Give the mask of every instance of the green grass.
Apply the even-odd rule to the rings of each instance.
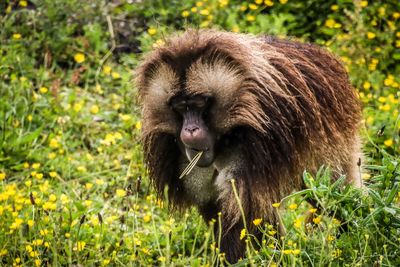
[[[223,255],[218,251],[218,239],[213,236],[211,227],[218,227],[219,219],[205,224],[195,209],[180,213],[169,213],[167,201],[156,198],[149,184],[139,140],[141,124],[133,71],[143,52],[162,44],[163,36],[186,27],[211,27],[235,31],[294,36],[301,40],[319,43],[342,58],[365,109],[362,134],[366,159],[365,189],[361,191],[344,185],[341,180],[331,184],[329,170],[322,168],[314,178],[305,172],[304,178],[309,189],[294,194],[284,199],[278,208],[286,229],[286,235],[278,240],[273,226],[261,221],[254,221],[264,234],[259,247],[253,246],[250,235],[242,232],[243,241],[248,243],[246,258],[237,265],[303,266],[400,266],[400,195],[399,190],[400,168],[399,118],[400,79],[400,6],[397,0],[380,3],[361,1],[264,1],[171,1],[166,4],[161,1],[148,1],[132,4],[127,1],[112,1],[106,5],[103,1],[49,0],[28,2],[8,0],[0,5],[0,117],[0,266],[44,266],[48,265],[115,266],[210,266],[217,262],[225,264]],[[308,196],[317,199],[322,209],[316,212],[305,200]],[[349,229],[342,233],[343,224]]]

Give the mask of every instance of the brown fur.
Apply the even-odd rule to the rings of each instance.
[[[348,181],[361,185],[357,164],[360,152],[357,132],[360,120],[360,107],[343,66],[336,58],[326,51],[313,45],[277,39],[272,37],[261,37],[208,30],[189,30],[183,34],[169,39],[164,46],[156,49],[147,55],[138,70],[137,82],[141,101],[143,105],[143,141],[145,158],[157,192],[162,193],[165,186],[169,186],[169,196],[173,204],[179,208],[195,204],[199,206],[200,211],[207,220],[216,216],[218,211],[222,211],[222,237],[221,248],[226,254],[228,260],[235,261],[244,254],[244,244],[239,239],[240,231],[243,227],[239,209],[232,190],[230,179],[235,179],[237,188],[250,230],[254,230],[251,225],[252,219],[261,218],[275,225],[279,220],[271,204],[277,202],[294,190],[300,190],[303,185],[301,175],[305,169],[314,173],[321,165],[331,166],[336,173],[347,174]],[[182,158],[174,138],[179,138],[180,124],[179,118],[168,106],[169,99],[178,94],[196,95],[200,94],[214,96],[215,102],[209,113],[209,126],[219,137],[215,167],[210,171],[217,174],[207,177],[216,188],[216,196],[204,198],[207,203],[197,203],[191,197],[183,180],[178,179],[180,168],[176,167]],[[197,181],[198,177],[191,179]]]

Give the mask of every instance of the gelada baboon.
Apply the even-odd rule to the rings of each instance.
[[[278,39],[273,37],[247,35],[209,30],[189,30],[182,34],[172,37],[162,46],[147,54],[137,71],[137,84],[142,105],[143,127],[142,137],[145,158],[151,179],[157,191],[161,194],[167,185],[169,189],[168,196],[175,207],[182,208],[195,204],[206,221],[217,217],[218,211],[222,213],[222,237],[220,248],[225,253],[228,261],[233,262],[244,255],[244,242],[240,238],[240,231],[244,227],[239,206],[232,189],[233,180],[245,214],[250,231],[257,232],[251,224],[254,218],[263,218],[264,222],[277,223],[278,217],[271,205],[290,193],[303,187],[302,174],[304,170],[315,172],[321,165],[330,166],[337,175],[346,173],[348,181],[359,186],[361,182],[357,164],[360,152],[358,133],[360,118],[360,107],[345,70],[340,62],[328,52],[314,45]],[[185,168],[201,150],[201,156],[193,169],[180,180],[180,175]]]

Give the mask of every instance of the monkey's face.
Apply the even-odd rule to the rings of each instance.
[[[179,136],[177,136],[179,146],[182,153],[186,156],[190,162],[197,153],[204,152],[197,163],[197,166],[202,167],[207,167],[211,165],[215,158],[215,146],[216,136],[206,123],[206,117],[211,105],[210,98],[202,95],[198,95],[194,96],[181,96],[173,97],[169,103],[173,111],[177,113],[181,121],[180,125],[181,125]]]

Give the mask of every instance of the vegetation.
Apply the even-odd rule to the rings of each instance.
[[[329,170],[322,168],[314,178],[305,172],[304,177],[309,189],[295,193],[273,206],[279,210],[288,233],[277,241],[274,227],[260,220],[252,221],[265,233],[259,249],[247,241],[253,238],[243,230],[240,236],[248,245],[246,258],[237,265],[296,266],[400,266],[400,195],[399,191],[400,171],[400,4],[397,0],[377,1],[341,0],[333,1],[263,0],[144,1],[122,0],[117,1],[39,0],[23,1],[5,0],[0,3],[0,124],[0,266],[29,266],[65,265],[84,266],[139,266],[144,265],[209,266],[217,262],[227,265],[212,234],[212,226],[218,227],[218,219],[205,224],[194,209],[181,214],[168,212],[168,203],[156,198],[151,189],[142,159],[139,138],[141,125],[134,84],[134,69],[142,53],[162,44],[165,35],[189,27],[216,28],[239,32],[287,36],[319,44],[334,52],[344,62],[365,110],[362,133],[366,157],[363,163],[368,171],[361,175],[367,187],[362,191],[344,185],[341,179],[333,184],[329,180]],[[322,211],[315,210],[304,200],[309,197],[316,198]]]

